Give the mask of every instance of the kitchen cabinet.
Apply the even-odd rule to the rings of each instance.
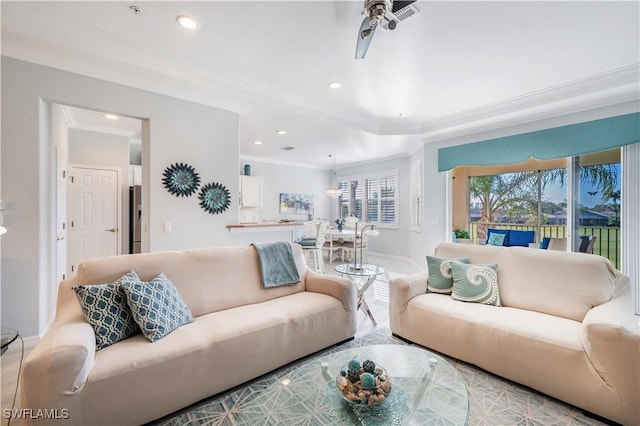
[[[263,205],[262,190],[262,177],[241,175],[240,178],[240,198],[239,196],[240,207],[260,207]]]

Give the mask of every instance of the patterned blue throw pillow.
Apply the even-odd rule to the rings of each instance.
[[[135,320],[145,337],[152,342],[157,341],[182,325],[192,322],[193,318],[191,313],[172,281],[162,273],[149,282],[143,282],[139,280],[128,280],[121,283],[126,295],[128,304]]]
[[[112,284],[80,285],[72,287],[76,294],[86,320],[93,328],[96,336],[96,350],[99,350],[126,338],[140,331],[138,326],[133,317],[128,305],[126,296],[121,286],[122,282],[126,280],[138,280],[138,276],[134,271],[130,271]]]

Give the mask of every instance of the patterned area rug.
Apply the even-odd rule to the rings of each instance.
[[[585,415],[582,410],[546,396],[538,392],[499,377],[464,362],[440,354],[462,375],[466,383],[469,397],[469,412],[468,425],[604,425],[599,421]],[[270,421],[269,407],[255,407],[252,401],[258,397],[262,391],[295,368],[295,362],[246,384],[202,401],[150,424],[156,426],[213,425],[237,425],[238,415],[247,410],[264,413],[263,417],[258,416],[253,424],[269,426],[273,424],[316,425],[313,414],[299,413],[288,423]],[[397,344],[409,344],[392,336],[390,330],[385,328],[339,346],[333,347],[304,359],[312,359],[328,353],[359,346],[390,343]]]

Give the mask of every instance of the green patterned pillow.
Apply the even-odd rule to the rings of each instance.
[[[428,275],[427,290],[433,292],[447,294],[451,294],[453,289],[453,277],[451,271],[451,264],[454,260],[463,263],[469,263],[469,260],[464,258],[452,259],[440,258],[431,256],[427,256]]]
[[[137,273],[130,271],[112,284],[80,285],[72,287],[76,294],[86,320],[93,328],[96,336],[96,350],[99,350],[126,338],[140,331],[128,306],[126,296],[121,286],[121,282],[125,280],[138,279]]]
[[[128,280],[121,283],[126,295],[128,304],[135,320],[145,337],[152,342],[157,341],[179,327],[193,321],[192,315],[172,281],[162,273],[149,282],[143,282],[139,280]]]
[[[461,301],[479,303],[498,306],[501,306],[500,302],[498,286],[497,265],[493,264],[489,265],[477,264],[465,264],[458,262],[452,262],[453,286],[452,298]]]

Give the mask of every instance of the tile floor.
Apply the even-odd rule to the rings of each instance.
[[[358,312],[358,326],[355,338],[364,336],[374,331],[385,328],[389,328],[389,319],[388,308],[389,290],[388,283],[390,279],[397,277],[414,274],[420,271],[427,266],[422,267],[410,259],[392,256],[388,256],[380,254],[370,253],[368,263],[383,267],[385,271],[369,288],[365,294],[366,300],[377,322],[377,326],[374,326],[370,319],[361,311]],[[325,262],[325,273],[335,275],[339,275],[333,268],[342,262],[338,260],[331,263]]]

